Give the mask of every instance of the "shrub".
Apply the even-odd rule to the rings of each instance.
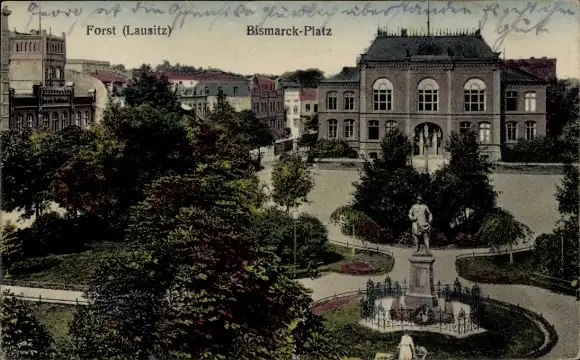
[[[474,238],[471,234],[467,234],[462,232],[460,232],[455,235],[454,240],[454,244],[458,247],[473,247],[475,244]]]
[[[443,247],[448,245],[448,241],[447,238],[444,233],[435,229],[434,228],[432,233],[430,246],[435,247]]]
[[[315,159],[330,158],[357,158],[358,156],[357,152],[351,148],[347,142],[343,140],[334,140],[319,139],[314,146],[310,151],[308,155],[308,161],[310,162]]]
[[[528,140],[520,139],[517,144],[511,147],[505,146],[502,150],[502,160],[506,162],[518,162],[531,163],[535,162],[542,163],[557,163],[562,162],[569,158],[571,154],[570,146],[560,140],[547,137],[539,137],[533,140]],[[577,148],[573,150],[577,152]]]
[[[371,264],[365,261],[360,261],[357,260],[353,261],[347,262],[341,265],[340,272],[353,275],[365,275],[372,274],[376,272],[376,268]]]

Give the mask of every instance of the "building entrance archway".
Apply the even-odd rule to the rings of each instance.
[[[443,156],[443,133],[441,127],[433,123],[425,122],[415,126],[414,131],[413,152],[413,156],[425,156],[434,157]]]

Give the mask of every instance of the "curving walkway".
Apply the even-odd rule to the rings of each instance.
[[[495,299],[521,306],[544,316],[548,322],[554,326],[559,338],[558,342],[551,352],[542,359],[576,359],[580,348],[580,333],[579,304],[574,297],[553,293],[547,290],[535,287],[523,285],[504,285],[478,284],[483,294]],[[374,281],[383,281],[386,276],[355,276],[333,273],[329,273],[317,279],[300,279],[300,283],[312,290],[312,299],[317,300],[335,294],[366,288],[366,283],[370,278]],[[434,264],[435,280],[444,283],[452,283],[458,276],[455,265],[456,256],[460,254],[470,254],[474,250],[466,249],[450,249],[446,250],[431,250],[436,260]],[[394,268],[389,275],[392,280],[401,282],[409,277],[409,264],[408,259],[414,250],[413,248],[402,248],[384,245],[378,245],[379,249],[383,249],[392,252],[395,258]],[[330,242],[346,242],[353,243],[353,240],[341,234],[336,226],[329,225],[329,232],[338,236],[334,237]],[[460,278],[461,282],[470,286],[475,283]],[[354,240],[355,244],[362,245],[362,241]],[[478,249],[478,251],[486,251],[486,249]],[[378,247],[374,243],[371,247]]]
[[[83,293],[79,291],[61,290],[42,288],[23,287],[19,286],[1,285],[0,288],[0,294],[7,290],[11,292],[15,296],[23,300],[47,303],[53,303],[71,305],[84,305],[88,303],[87,299],[84,298]]]

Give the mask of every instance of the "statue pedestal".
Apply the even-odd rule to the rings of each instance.
[[[433,264],[435,260],[431,254],[421,253],[415,253],[409,258],[410,264],[410,278],[408,291],[405,296],[406,304],[408,309],[416,309],[426,305],[430,308],[432,308],[437,305],[437,298],[436,300],[433,272]]]

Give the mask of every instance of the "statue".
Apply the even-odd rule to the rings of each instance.
[[[412,222],[412,232],[414,236],[414,242],[417,247],[416,253],[423,253],[430,254],[430,237],[431,223],[433,218],[432,214],[420,195],[417,195],[417,203],[412,206],[409,212],[409,217]]]
[[[402,337],[400,342],[398,346],[399,350],[399,354],[398,359],[401,360],[411,360],[414,358],[415,352],[415,347],[413,341],[411,337],[408,333],[405,333]]]

